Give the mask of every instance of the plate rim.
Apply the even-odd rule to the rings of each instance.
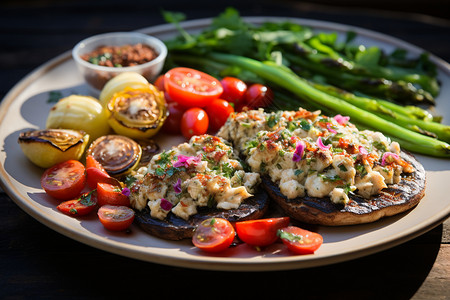
[[[21,199],[20,194],[12,183],[13,178],[8,175],[2,163],[0,170],[0,186],[16,204],[28,214],[51,229],[77,241],[105,251],[132,258],[161,264],[199,269],[218,270],[251,271],[298,269],[332,264],[361,257],[385,250],[410,240],[436,227],[450,217],[450,208],[424,224],[417,224],[400,236],[391,237],[367,247],[361,247],[355,250],[335,255],[321,256],[311,256],[304,258],[294,256],[278,257],[272,260],[255,262],[247,258],[243,258],[221,261],[216,257],[200,256],[195,259],[188,259],[151,253],[142,251],[133,245],[130,251],[130,244],[111,240],[103,241],[96,235],[92,236],[88,234],[75,235],[72,229],[65,226],[38,213],[31,203],[25,202]],[[450,67],[448,63],[427,51],[407,42],[388,35],[359,27],[332,22],[300,18],[268,16],[260,16],[256,17],[242,17],[247,21],[255,23],[270,20],[289,20],[316,28],[324,28],[339,31],[354,30],[359,35],[393,44],[418,51],[430,53],[430,57],[444,73],[450,74]],[[39,76],[44,75],[54,68],[72,59],[70,49],[36,68],[23,78],[10,89],[1,102],[0,111],[0,121],[1,123],[10,106],[13,102],[26,88],[28,83],[34,82]],[[175,27],[171,24],[161,24],[140,29],[136,31],[157,35],[174,33]],[[204,18],[181,22],[182,26],[191,30],[203,28],[211,22],[212,18]]]

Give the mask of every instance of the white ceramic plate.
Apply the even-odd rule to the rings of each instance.
[[[234,248],[230,248],[228,252],[218,255],[206,255],[193,247],[190,241],[173,242],[154,238],[136,227],[132,227],[131,233],[114,233],[106,231],[95,216],[77,219],[62,214],[55,209],[57,202],[46,196],[41,188],[39,180],[42,170],[36,167],[26,160],[17,142],[19,133],[28,129],[44,128],[47,114],[52,105],[47,100],[51,91],[61,91],[64,96],[72,94],[90,94],[89,90],[78,73],[69,51],[46,63],[21,80],[6,96],[1,103],[0,118],[1,167],[0,171],[2,187],[23,210],[42,223],[60,233],[85,244],[117,254],[155,263],[194,268],[216,270],[276,270],[312,267],[339,262],[371,254],[395,246],[426,232],[444,221],[450,214],[449,188],[450,176],[450,160],[437,159],[421,156],[417,157],[424,165],[427,172],[427,182],[426,195],[417,207],[406,213],[370,224],[335,228],[319,227],[318,232],[324,236],[324,244],[314,255],[296,256],[290,254],[277,245],[260,252],[244,245]],[[356,31],[359,35],[359,42],[368,45],[377,45],[390,50],[396,47],[401,47],[417,55],[424,50],[394,38],[363,29],[332,23],[299,19],[290,20],[325,31],[344,32],[348,30]],[[441,94],[437,99],[437,109],[447,123],[450,116],[450,102],[446,101],[450,96],[450,69],[448,64],[436,57],[431,58],[439,67],[439,78],[443,85]],[[139,31],[165,39],[173,36],[175,32],[171,25],[163,25],[144,29]],[[182,26],[192,32],[200,30],[210,23],[209,18],[185,22]],[[159,137],[158,143],[165,148],[181,142],[181,137]],[[246,20],[257,24],[267,20],[279,21],[281,18],[254,17]]]

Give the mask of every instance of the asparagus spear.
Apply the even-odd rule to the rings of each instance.
[[[413,104],[423,103],[435,105],[434,97],[428,92],[422,89],[418,88],[406,81],[401,80],[395,81],[379,77],[372,77],[357,75],[350,72],[344,72],[349,69],[342,62],[334,60],[330,58],[321,58],[320,60],[312,61],[299,56],[290,55],[285,53],[285,57],[294,64],[318,74],[323,75],[328,83],[335,85],[347,90],[353,91],[357,91],[379,97],[396,101],[400,103]]]
[[[389,121],[397,124],[401,126],[420,133],[435,136],[441,140],[446,142],[450,142],[450,126],[435,122],[430,121],[426,121],[412,117],[404,113],[401,109],[402,108],[386,101],[372,99],[361,97],[355,95],[336,88],[332,86],[327,86],[316,83],[309,83],[314,87],[328,94],[346,101],[362,109],[373,112],[375,114]]]
[[[240,56],[213,52],[208,55],[208,58],[218,62],[237,66],[243,69],[246,69],[271,82],[290,91],[303,99],[307,99],[313,102],[333,110],[338,107],[340,112],[349,116],[358,123],[362,124],[368,127],[373,128],[401,141],[405,141],[402,146],[411,151],[427,155],[450,158],[450,145],[444,142],[418,133],[397,125],[374,114],[353,105],[343,100],[323,92],[313,87],[300,77],[288,71],[284,68],[266,64],[256,60]]]

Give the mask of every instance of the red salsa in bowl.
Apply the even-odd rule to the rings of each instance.
[[[99,93],[107,81],[120,74],[126,72],[135,72],[142,75],[150,82],[154,80],[160,73],[163,67],[167,54],[167,49],[164,43],[160,40],[156,38],[142,33],[134,32],[117,32],[96,35],[81,41],[73,48],[72,55],[82,76],[95,93]]]

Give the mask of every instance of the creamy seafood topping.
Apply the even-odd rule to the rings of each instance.
[[[279,186],[281,193],[290,199],[306,196],[323,198],[328,197],[335,203],[349,203],[349,193],[354,193],[364,198],[369,198],[378,193],[389,184],[399,183],[402,173],[414,172],[413,167],[399,156],[400,152],[399,144],[380,133],[369,130],[358,130],[346,117],[339,115],[329,117],[322,115],[319,111],[311,112],[301,108],[297,111],[283,111],[267,113],[262,110],[254,110],[234,113],[220,130],[218,136],[231,141],[236,149],[245,157],[252,171],[267,175]]]
[[[251,196],[260,181],[260,174],[253,172],[246,172],[242,163],[238,158],[230,144],[221,138],[210,135],[193,136],[188,143],[183,143],[159,154],[155,155],[147,166],[140,168],[134,176],[135,181],[131,187],[130,201],[134,209],[142,210],[147,204],[150,209],[152,218],[164,219],[170,211],[179,217],[186,219],[197,212],[198,207],[215,207],[221,209],[237,209],[245,199]]]

